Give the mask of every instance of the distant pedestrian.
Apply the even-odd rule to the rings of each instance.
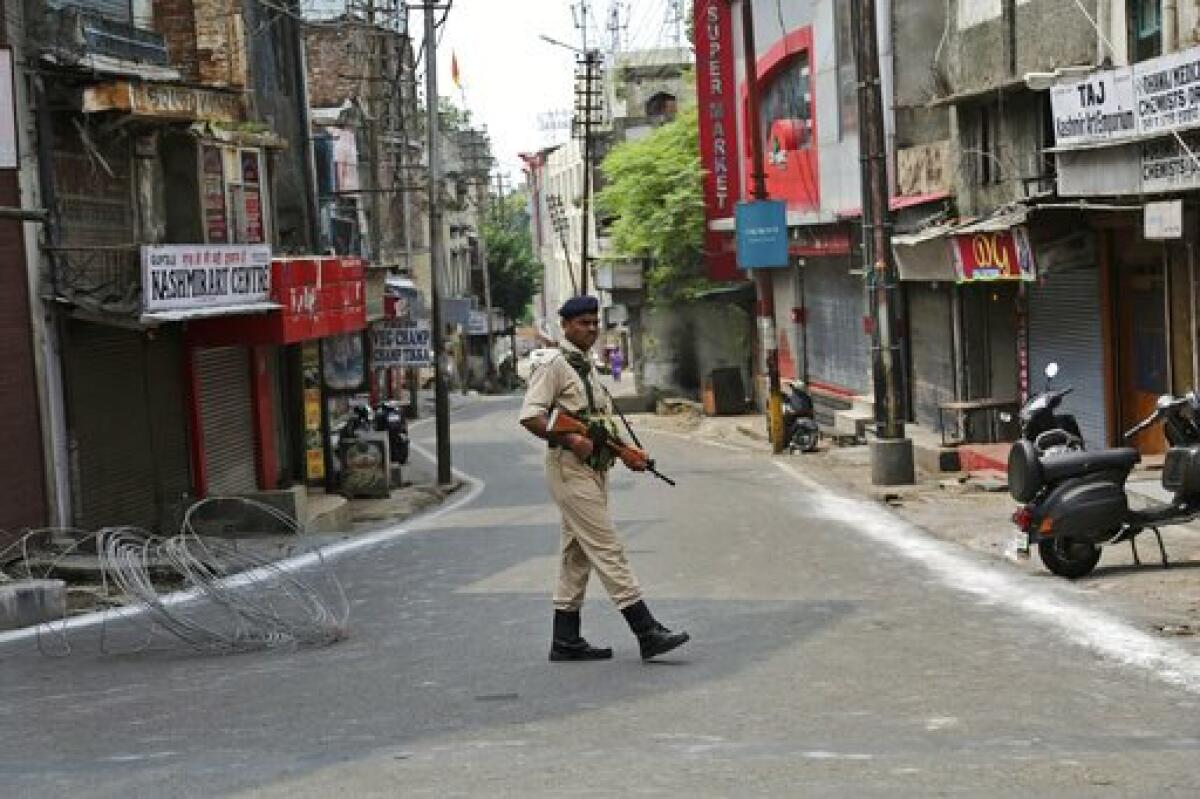
[[[612,649],[592,647],[581,635],[581,610],[590,573],[594,568],[608,593],[638,639],[642,658],[646,660],[673,650],[689,640],[687,632],[673,632],[657,622],[643,600],[641,590],[613,525],[608,508],[608,471],[616,460],[605,442],[616,434],[610,397],[595,388],[601,378],[587,354],[599,336],[598,301],[593,297],[574,297],[559,309],[565,337],[558,354],[533,373],[519,419],[532,434],[549,442],[544,468],[548,487],[562,515],[562,527],[558,581],[553,600],[555,609],[550,661],[594,660],[612,658]],[[548,433],[549,415],[557,406],[589,423],[589,435]],[[621,461],[634,472],[647,469],[646,454],[633,449]]]
[[[610,351],[610,371],[615,382],[620,382],[623,365],[624,365],[622,353],[620,348],[615,348]]]

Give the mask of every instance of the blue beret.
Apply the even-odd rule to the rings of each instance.
[[[599,307],[599,303],[597,298],[592,296],[576,296],[567,300],[560,308],[558,313],[565,321],[588,313],[598,313]]]

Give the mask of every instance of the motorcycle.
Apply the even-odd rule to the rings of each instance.
[[[1187,523],[1200,517],[1200,398],[1190,392],[1186,397],[1160,396],[1153,413],[1123,435],[1128,442],[1155,423],[1162,423],[1169,445],[1161,485],[1175,495],[1170,503],[1141,510],[1130,509],[1126,483],[1141,454],[1131,447],[1089,451],[1052,446],[1043,451],[1026,436],[1014,443],[1008,459],[1008,477],[1011,496],[1020,504],[1011,518],[1021,532],[1026,549],[1036,543],[1045,568],[1059,576],[1074,579],[1091,573],[1100,560],[1102,548],[1129,541],[1136,564],[1140,564],[1135,539],[1146,530],[1155,533],[1165,568],[1169,563],[1159,528],[1164,526]]]
[[[409,459],[410,438],[406,419],[401,402],[394,400],[386,400],[379,403],[374,410],[374,426],[376,431],[388,433],[390,459],[393,463],[401,465],[406,464]]]
[[[802,382],[791,382],[784,404],[784,441],[789,452],[812,452],[816,450],[820,440],[820,431],[816,421],[813,400]]]

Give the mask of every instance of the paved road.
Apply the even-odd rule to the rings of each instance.
[[[29,641],[0,644],[0,796],[302,796],[769,795],[1197,795],[1200,670],[1188,655],[1158,646],[1066,584],[1014,574],[926,540],[874,506],[838,498],[766,458],[655,435],[653,448],[681,485],[674,491],[626,472],[615,479],[614,504],[653,608],[669,624],[688,628],[695,642],[664,663],[642,664],[621,619],[598,593],[585,610],[585,633],[617,649],[613,662],[548,664],[549,603],[558,522],[539,479],[542,450],[514,427],[515,400],[473,402],[455,415],[456,464],[484,484],[472,501],[337,563],[353,605],[351,639],[323,650],[210,658],[177,651],[118,656],[97,655],[92,634],[80,633],[70,658],[45,659]]]

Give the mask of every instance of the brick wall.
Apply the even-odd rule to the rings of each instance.
[[[341,26],[330,25],[309,27],[305,34],[310,103],[315,108],[337,107],[346,99],[359,95],[365,88],[360,80],[351,77],[351,73],[366,73],[363,65],[355,65],[352,57],[354,53],[366,51],[361,34],[354,34],[354,29]]]
[[[246,34],[241,0],[157,0],[154,4],[154,23],[157,30],[166,37],[172,64],[182,73],[184,80],[216,86],[244,87],[247,81]]]

